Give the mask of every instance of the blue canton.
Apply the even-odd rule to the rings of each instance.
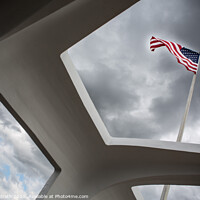
[[[180,50],[183,55],[189,59],[193,61],[193,62],[198,64],[199,55],[200,54],[196,52],[191,50],[184,47]]]

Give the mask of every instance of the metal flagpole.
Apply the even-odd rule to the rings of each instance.
[[[186,121],[190,106],[193,93],[194,89],[194,87],[196,79],[196,74],[194,74],[193,77],[191,84],[189,93],[185,109],[184,116],[183,116],[179,131],[178,136],[176,142],[181,142],[183,135],[185,125]],[[160,200],[167,200],[168,192],[169,194],[170,185],[164,185],[162,193]],[[198,67],[199,69],[200,62],[198,62]]]
[[[168,195],[170,187],[170,185],[164,185],[162,192],[162,194],[160,200],[167,200]]]
[[[181,142],[183,136],[183,132],[184,130],[185,124],[189,110],[190,106],[193,93],[194,89],[194,87],[196,79],[196,74],[194,74],[193,77],[189,93],[186,105],[185,111],[181,124],[179,131],[179,133],[176,141],[179,142]]]

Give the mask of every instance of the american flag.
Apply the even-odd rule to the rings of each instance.
[[[178,44],[173,42],[160,39],[153,36],[152,37],[150,41],[150,47],[151,51],[153,51],[157,48],[164,46],[166,46],[171,53],[176,56],[177,59],[179,63],[184,65],[185,66],[187,70],[194,72],[196,75],[198,67],[199,53],[196,52],[181,46],[181,45]]]

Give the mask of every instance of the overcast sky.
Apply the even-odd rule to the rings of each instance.
[[[143,0],[138,3],[105,25],[71,48],[69,52],[92,99],[112,136],[121,137],[130,137],[160,139],[169,139],[175,141],[184,109],[193,73],[187,71],[183,65],[178,64],[175,57],[170,54],[165,47],[158,49],[154,52],[150,52],[149,47],[149,42],[152,35],[164,39],[173,41],[196,51],[200,50],[199,30],[198,25],[200,18],[199,10],[200,8],[200,1],[196,0],[170,0],[166,1],[162,0]],[[198,115],[200,109],[199,102],[200,93],[198,92],[199,78],[197,78],[194,94],[185,132],[184,141],[198,142],[196,135],[193,135],[200,122]],[[188,136],[188,132],[193,132],[190,136]]]
[[[69,51],[69,53],[88,91],[110,134],[115,137],[124,137],[158,139],[175,141],[177,136],[187,97],[193,73],[186,70],[184,66],[178,64],[174,56],[171,55],[165,47],[158,49],[154,52],[150,52],[149,47],[149,42],[152,35],[159,38],[176,42],[195,51],[200,51],[200,30],[199,26],[200,18],[200,0],[142,0],[141,1],[109,22],[99,29],[72,47]],[[54,169],[49,165],[47,161],[33,144],[25,132],[6,111],[2,104],[0,106],[0,194],[13,194],[13,191],[17,191],[17,194],[37,194]],[[184,142],[200,143],[200,76],[198,71],[194,93],[189,114],[183,139]],[[196,200],[200,199],[200,191],[199,187],[172,187],[170,191],[168,200]],[[156,200],[160,198],[162,188],[157,186],[146,186],[141,188],[145,200]]]
[[[174,56],[170,54],[166,47],[158,48],[152,53],[149,48],[150,37],[153,36],[178,43],[183,46],[198,52],[200,51],[200,30],[199,26],[200,18],[200,0],[142,0],[106,24],[69,49],[69,53],[90,95],[110,134],[115,137],[125,137],[157,139],[175,141],[177,136],[181,120],[183,115],[188,94],[193,75],[193,73],[186,70],[184,66],[179,64]],[[187,121],[183,139],[184,142],[200,143],[200,84],[199,71],[197,78],[190,110]],[[172,188],[169,195],[169,200],[186,199],[200,199],[200,189],[196,187],[189,188],[181,187],[175,190]],[[159,188],[153,193],[151,188],[144,187],[142,190],[148,200],[160,199],[161,188]]]

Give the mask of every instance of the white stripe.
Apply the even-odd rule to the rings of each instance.
[[[162,44],[162,45],[164,44],[158,41],[157,42],[150,44],[153,45],[158,45]]]

